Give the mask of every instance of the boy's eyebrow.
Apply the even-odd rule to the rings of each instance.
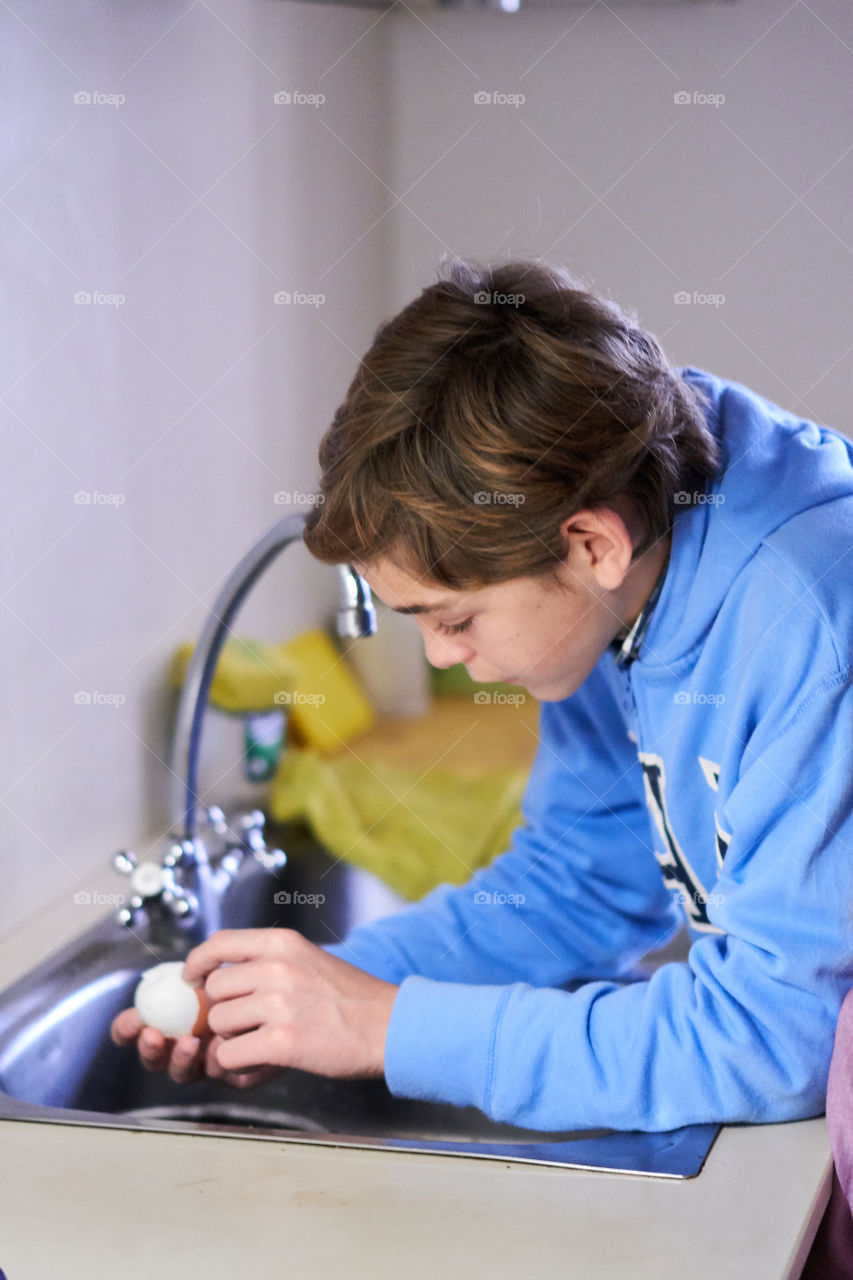
[[[431,604],[414,604],[406,606],[391,607],[393,611],[403,614],[420,614],[433,612],[437,610],[453,609],[459,605],[459,601],[451,598],[436,601]]]

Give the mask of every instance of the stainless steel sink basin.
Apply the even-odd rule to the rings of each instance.
[[[159,960],[183,958],[180,952],[154,954],[135,936],[108,918],[0,994],[0,1119],[151,1130],[471,1156],[684,1178],[697,1175],[719,1127],[715,1125],[692,1126],[668,1133],[619,1133],[603,1130],[547,1134],[493,1122],[478,1110],[395,1098],[381,1081],[337,1081],[290,1069],[253,1090],[241,1091],[207,1079],[188,1085],[175,1085],[166,1075],[145,1071],[133,1050],[116,1048],[109,1039],[110,1020],[130,1003],[141,971]],[[228,927],[278,925],[298,928],[317,942],[340,936],[352,924],[353,882],[362,873],[333,862],[305,838],[289,832],[290,861],[279,882],[258,871],[235,883],[224,921]],[[329,907],[283,905],[274,901],[274,891],[286,882],[296,903],[322,891]]]

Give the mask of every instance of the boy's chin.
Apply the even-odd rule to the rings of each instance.
[[[524,686],[533,698],[541,702],[556,702],[564,700],[573,694],[579,686],[576,682],[565,680],[552,680],[538,684],[534,681],[525,682]]]

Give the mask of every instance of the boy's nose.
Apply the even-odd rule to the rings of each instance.
[[[469,645],[462,645],[446,637],[431,635],[424,635],[424,643],[427,660],[431,666],[444,670],[461,662],[468,662],[473,653]]]

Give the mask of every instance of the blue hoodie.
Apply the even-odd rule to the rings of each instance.
[[[853,448],[842,435],[799,418],[739,384],[687,366],[680,374],[707,396],[706,418],[722,449],[723,469],[714,484],[676,508],[668,568],[635,660],[623,663],[612,646],[574,695],[541,707],[539,745],[511,848],[461,887],[442,885],[417,904],[356,931],[327,950],[399,986],[384,1050],[386,1079],[393,1094],[478,1107],[493,1119],[548,1131],[594,1126],[662,1131],[696,1122],[781,1122],[822,1113],[836,1018],[853,975]],[[637,981],[636,961],[674,935],[683,922],[692,936],[689,956]]]

